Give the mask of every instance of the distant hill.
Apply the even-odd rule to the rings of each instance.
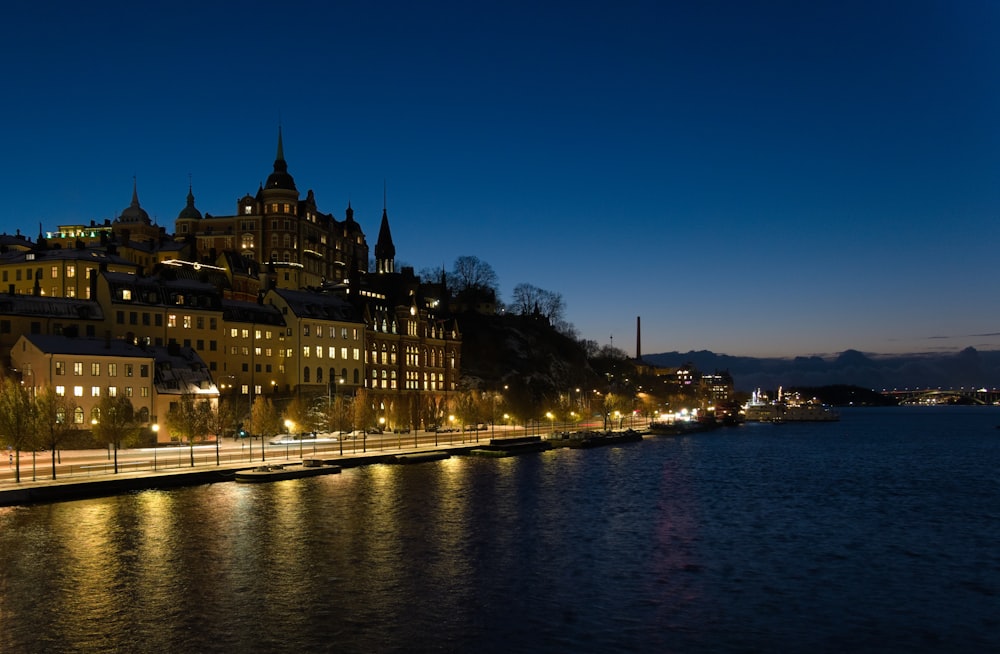
[[[707,351],[673,352],[643,355],[644,361],[655,366],[674,367],[690,363],[702,372],[729,370],[738,391],[751,391],[756,388],[771,389],[796,386],[811,387],[844,384],[878,390],[897,388],[921,388],[1000,387],[1000,351],[978,351],[971,347],[954,354],[921,354],[887,355],[866,354],[855,350],[847,350],[835,357],[757,358],[725,355]]]

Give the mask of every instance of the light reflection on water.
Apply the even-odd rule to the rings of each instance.
[[[848,410],[839,425],[762,425],[596,450],[566,450],[499,460],[460,457],[412,466],[369,466],[330,476],[260,485],[223,484],[47,505],[0,509],[0,652],[487,651],[984,651],[1000,645],[1000,482],[996,473],[1000,452],[996,409]]]

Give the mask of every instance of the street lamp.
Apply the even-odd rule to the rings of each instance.
[[[550,428],[551,432],[550,437],[554,437],[554,414],[550,411],[546,413],[546,417],[550,420]]]
[[[291,437],[293,433],[294,426],[294,422],[287,418],[284,422],[285,427],[287,436]],[[286,460],[288,456],[288,440],[286,437]],[[302,453],[301,439],[299,439],[300,445],[300,457]]]
[[[153,446],[154,456],[154,472],[157,468],[157,453],[158,435],[159,427],[158,423],[153,423],[150,428],[153,434],[154,440]]]

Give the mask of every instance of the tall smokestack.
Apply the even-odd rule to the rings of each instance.
[[[636,360],[640,362],[642,358],[641,351],[641,317],[637,316],[636,327]]]

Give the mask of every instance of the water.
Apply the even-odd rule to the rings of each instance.
[[[1000,411],[994,408],[848,409],[837,424],[759,425],[593,450],[561,450],[509,459],[457,458],[412,466],[369,466],[337,475],[259,485],[222,484],[29,507],[0,508],[0,652],[621,652],[952,652],[1000,650]]]

